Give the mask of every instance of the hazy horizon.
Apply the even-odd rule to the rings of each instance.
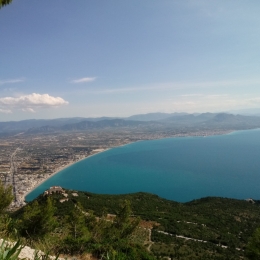
[[[260,25],[259,9],[260,3],[256,2],[199,0],[171,1],[167,0],[157,1],[95,1],[78,0],[72,4],[67,0],[57,0],[47,4],[43,1],[28,0],[24,1],[13,0],[12,4],[0,9],[1,56],[0,61],[0,121],[78,117],[125,117],[137,114],[144,114],[156,111],[168,113],[181,112],[193,113],[235,111],[260,108],[260,95],[259,56],[260,50],[258,29]]]

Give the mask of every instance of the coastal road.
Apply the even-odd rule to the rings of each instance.
[[[19,149],[19,147],[11,154],[10,159],[10,169],[9,184],[12,185],[13,188],[14,202],[17,202],[16,186],[15,177],[16,173],[17,175],[17,166],[15,161],[15,157]]]

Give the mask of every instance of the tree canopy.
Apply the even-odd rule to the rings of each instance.
[[[4,6],[9,4],[13,1],[11,0],[0,0],[0,9]]]
[[[18,228],[23,236],[35,237],[39,236],[43,237],[46,234],[52,230],[53,230],[57,223],[55,218],[53,218],[56,209],[53,204],[53,201],[48,197],[43,203],[39,204],[37,200],[36,200],[32,203],[26,206],[23,213],[22,220],[20,223],[20,227]]]
[[[256,260],[260,259],[260,228],[259,228],[257,229],[256,229],[253,235],[249,241],[249,242],[246,249],[247,256],[249,259]]]
[[[4,186],[1,180],[0,181],[0,214],[3,213],[4,209],[5,211],[8,206],[9,206],[13,199],[12,188],[11,186]]]

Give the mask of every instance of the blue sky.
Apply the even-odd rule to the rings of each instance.
[[[24,0],[13,0],[12,4],[0,9],[0,121],[19,120],[33,118],[120,116],[129,116],[134,114],[154,112],[217,112],[260,107],[260,2],[256,0],[249,1],[239,0],[195,0],[133,0],[129,1],[115,0],[79,0],[75,1],[63,0],[46,1]]]

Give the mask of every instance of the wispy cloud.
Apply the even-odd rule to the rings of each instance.
[[[179,97],[201,97],[206,95],[203,94],[182,94],[184,95],[179,95]]]
[[[13,112],[11,110],[7,109],[0,109],[0,113],[11,114]]]
[[[199,97],[186,96],[181,98],[177,97],[170,99],[165,102],[165,105],[169,107],[174,107],[176,111],[195,112],[228,111],[234,109],[242,109],[246,108],[259,107],[260,101],[260,97],[250,98],[246,98],[243,96],[237,96],[224,94],[222,95],[203,95]]]
[[[260,97],[256,97],[256,98],[247,99],[247,102],[254,105],[259,105],[260,103]]]
[[[68,101],[66,101],[60,97],[55,97],[51,96],[48,94],[41,94],[34,93],[27,95],[23,95],[19,97],[8,97],[0,98],[0,112],[8,111],[12,112],[12,109],[20,109],[24,111],[34,112],[36,110],[34,109],[44,108],[57,107],[68,104]]]
[[[134,92],[142,91],[147,90],[158,89],[158,87],[146,86],[148,87],[141,86],[143,87],[138,87],[122,88],[116,88],[108,89],[92,90],[87,91],[89,92],[99,94],[107,94],[112,93],[110,94],[117,93]],[[161,87],[160,89],[162,89]]]
[[[223,88],[246,87],[254,87],[260,85],[260,79],[254,79],[250,80],[234,80],[212,81],[190,82],[181,82],[155,83],[148,85],[135,86],[131,87],[109,88],[98,89],[92,90],[88,90],[88,92],[96,94],[106,94],[133,92],[147,91],[147,90],[151,91],[170,90],[181,90],[185,89],[194,90],[215,88],[215,89],[219,88]],[[189,94],[192,95],[200,95],[198,94]]]
[[[19,83],[25,81],[25,78],[20,78],[16,79],[12,79],[0,80],[0,85],[10,84]]]
[[[96,77],[83,77],[85,78],[76,79],[71,81],[71,83],[77,84],[78,83],[85,83],[92,82],[96,80]]]

